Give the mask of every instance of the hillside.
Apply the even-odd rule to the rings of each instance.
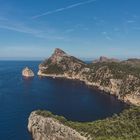
[[[94,63],[90,64],[86,64],[86,63],[74,57],[69,55],[62,50],[60,49],[55,49],[55,50],[51,57],[48,59],[42,62],[39,66],[39,70],[38,75],[43,76],[58,77],[72,79],[76,79],[82,81],[84,81],[87,85],[95,87],[108,93],[117,96],[118,98],[119,99],[132,104],[136,105],[140,105],[140,71],[139,60],[131,60],[116,62],[106,62],[106,61],[101,63],[99,62]]]

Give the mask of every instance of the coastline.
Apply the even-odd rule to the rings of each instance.
[[[99,84],[99,83],[90,82],[86,80],[78,78],[79,77],[71,77],[66,74],[58,74],[60,75],[54,74],[45,74],[43,73],[39,70],[37,74],[38,74],[38,76],[44,77],[48,77],[56,79],[54,78],[62,78],[72,80],[77,80],[84,83],[85,85],[98,89],[100,91],[102,91],[106,93],[107,94],[112,95],[116,97],[117,97],[117,99],[121,101],[127,103],[125,104],[131,105],[140,106],[140,100],[136,98],[133,96],[128,95],[123,98],[121,98],[118,94],[113,92],[114,91],[111,91],[109,87],[104,87]]]
[[[75,122],[67,120],[65,117],[60,116],[52,114],[50,111],[42,110],[37,110],[32,112],[29,117],[28,122],[28,129],[30,133],[31,133],[34,140],[50,140],[54,139],[69,140],[119,140],[127,140],[131,138],[131,140],[138,140],[140,135],[139,130],[140,130],[138,113],[140,112],[140,108],[135,106],[132,106],[128,109],[126,109],[118,115],[114,115],[114,116],[101,120],[90,122]]]

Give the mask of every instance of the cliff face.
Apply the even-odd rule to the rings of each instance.
[[[140,107],[132,106],[130,108],[125,110],[121,113],[119,115],[115,115],[112,117],[107,118],[107,119],[90,122],[74,122],[66,120],[64,117],[60,116],[54,115],[50,112],[43,110],[39,110],[31,113],[29,120],[28,128],[29,130],[32,134],[34,140],[87,140],[135,140],[139,140],[140,136],[140,116],[139,118],[140,111]]]
[[[82,136],[76,131],[73,129],[69,127],[64,125],[54,118],[50,117],[45,117],[42,115],[38,115],[35,110],[35,112],[32,112],[29,118],[28,127],[29,132],[31,133],[34,140],[86,140],[86,138]]]
[[[130,65],[123,62],[101,62],[103,63],[98,62],[91,64],[87,64],[80,60],[74,57],[67,54],[63,51],[57,48],[51,57],[40,64],[38,74],[43,76],[62,77],[72,79],[77,79],[81,81],[84,81],[87,85],[94,86],[104,91],[117,96],[120,99],[126,102],[129,102],[136,105],[140,105],[140,67],[136,67],[132,66],[132,60]]]

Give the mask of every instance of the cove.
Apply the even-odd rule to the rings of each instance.
[[[27,130],[28,118],[31,111],[39,109],[48,110],[55,114],[65,116],[68,120],[77,121],[83,121],[81,122],[94,121],[99,119],[103,119],[109,117],[116,113],[120,113],[127,105],[118,100],[113,96],[107,94],[91,88],[89,88],[84,84],[78,81],[69,80],[63,79],[56,79],[43,77],[43,78],[36,76],[32,79],[28,80],[22,77],[21,72],[24,67],[29,66],[36,74],[38,70],[38,66],[40,62],[36,61],[0,61],[0,113],[1,111],[0,118],[0,125],[1,129],[0,134],[1,139],[10,140],[31,140],[31,136]]]

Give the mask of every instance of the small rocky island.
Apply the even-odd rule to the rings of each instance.
[[[34,72],[30,69],[27,67],[25,68],[24,68],[22,72],[22,76],[27,77],[34,77]]]

